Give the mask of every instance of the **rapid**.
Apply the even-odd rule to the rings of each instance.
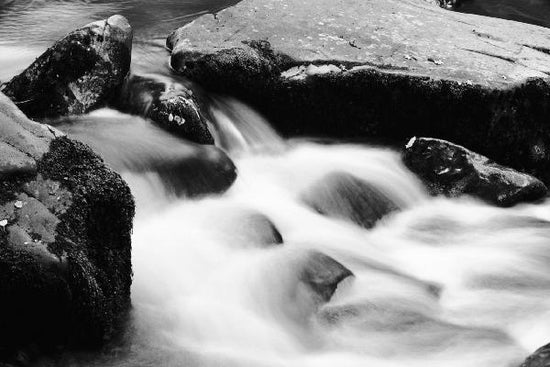
[[[280,137],[264,118],[245,104],[227,97],[210,96],[211,128],[217,144],[235,163],[238,178],[225,194],[191,195],[209,182],[197,178],[197,172],[215,157],[216,152],[177,138],[141,118],[105,108],[86,115],[51,122],[71,137],[89,145],[128,182],[138,203],[132,240],[133,283],[131,316],[121,338],[101,353],[72,353],[46,363],[63,366],[313,367],[397,366],[470,367],[518,366],[528,354],[550,340],[550,202],[501,209],[471,198],[452,199],[429,196],[421,182],[403,165],[398,151],[383,146]],[[67,30],[118,11],[128,16],[133,25],[137,23],[133,69],[172,78],[162,42],[168,31],[197,15],[229,4],[216,1],[0,1],[0,81],[21,70],[59,35],[51,25],[42,26],[49,14],[61,14]],[[306,197],[316,194],[315,186],[330,174],[351,174],[386,196],[397,209],[367,229],[346,218],[324,215],[310,206]],[[322,282],[343,267],[350,272],[329,295],[311,286],[311,279]],[[335,206],[334,197],[318,196],[329,209]],[[174,162],[190,162],[177,169],[166,174]],[[29,33],[21,33],[22,25],[28,26]],[[158,11],[143,11],[152,6]]]

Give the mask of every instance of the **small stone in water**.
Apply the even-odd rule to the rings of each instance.
[[[14,205],[15,207],[20,209],[21,207],[22,209],[23,203],[23,202],[19,200],[17,201],[16,201]]]
[[[4,219],[0,221],[0,227],[4,227],[8,224],[8,220],[6,219]]]
[[[170,113],[168,119],[171,123],[174,119],[174,116]]]

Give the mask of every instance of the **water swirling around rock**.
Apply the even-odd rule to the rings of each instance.
[[[118,345],[110,346],[104,353],[64,355],[55,360],[40,358],[36,365],[83,366],[291,366],[432,366],[481,367],[518,365],[529,352],[548,342],[550,309],[550,271],[546,265],[550,256],[550,204],[522,205],[509,209],[495,208],[473,198],[431,198],[419,180],[403,164],[397,152],[379,147],[338,143],[323,144],[307,140],[290,140],[280,137],[252,110],[231,99],[215,98],[211,110],[212,134],[226,153],[214,147],[204,148],[174,137],[141,118],[106,109],[54,122],[58,128],[90,145],[127,180],[137,200],[137,214],[133,236],[133,313],[126,333]],[[138,42],[156,41],[146,24],[155,23],[138,10],[142,2],[9,2],[0,11],[3,34],[7,40],[16,33],[6,20],[36,26],[41,14],[61,13],[81,24],[114,11],[126,12],[132,21],[143,20],[142,35],[137,21]],[[18,69],[28,64],[18,56],[35,56],[38,49],[59,35],[35,29],[15,40],[30,47],[16,56]],[[392,210],[381,210],[363,227],[353,215],[355,197],[364,197],[366,203],[383,201]],[[166,21],[182,6],[187,13],[200,10],[185,2],[154,3],[166,12],[146,12]],[[161,66],[167,55],[137,57],[138,67]],[[312,206],[303,200],[320,184],[328,198]],[[204,187],[212,178],[196,181],[197,172],[223,173],[215,188]],[[331,191],[352,204],[344,209],[331,204]],[[344,175],[345,191],[334,186],[333,174]],[[213,1],[200,9],[218,7],[221,3]],[[42,33],[45,39],[33,40],[33,32]],[[3,57],[2,65],[15,65]],[[15,45],[0,45],[14,51]],[[0,77],[13,73],[7,68]]]

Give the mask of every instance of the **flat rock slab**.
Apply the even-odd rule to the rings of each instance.
[[[412,136],[429,136],[451,141],[520,171],[536,175],[546,183],[550,182],[550,37],[550,29],[504,20],[453,12],[440,8],[434,1],[414,0],[319,0],[312,4],[299,0],[245,0],[214,15],[205,15],[174,32],[166,43],[172,50],[171,64],[173,69],[196,82],[209,91],[234,96],[253,106],[266,116],[278,131],[286,135],[306,135],[368,139],[400,146]]]
[[[332,71],[337,73],[340,63],[348,67],[365,65],[391,71],[396,71],[486,85],[507,85],[533,77],[547,77],[550,73],[550,29],[503,20],[450,12],[422,0],[318,0],[313,4],[300,0],[246,0],[215,15],[208,15],[201,17],[188,26],[181,28],[168,40],[175,53],[182,52],[215,53],[220,50],[243,46],[243,42],[254,40],[267,40],[275,52],[286,55],[298,63],[331,63],[337,68]]]

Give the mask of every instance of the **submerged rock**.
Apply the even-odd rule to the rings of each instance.
[[[328,302],[334,294],[339,283],[345,279],[354,275],[349,269],[334,259],[320,252],[311,250],[306,253],[300,266],[298,276],[300,281],[307,285],[320,299],[323,302]]]
[[[200,111],[199,105],[191,90],[181,84],[155,76],[143,76],[133,75],[128,78],[116,103],[117,107],[123,111],[144,116],[149,118],[161,127],[179,136],[200,144],[213,144],[214,140]]]
[[[302,201],[307,205],[322,214],[327,216],[351,221],[367,229],[375,226],[376,222],[391,212],[398,210],[397,205],[390,200],[387,196],[371,184],[345,172],[337,172],[326,175],[311,187],[306,190],[302,196]]]
[[[302,0],[245,0],[214,15],[204,15],[174,32],[166,42],[172,50],[172,68],[213,92],[234,96],[250,104],[271,121],[278,131],[286,135],[308,135],[350,138],[367,138],[398,143],[411,136],[432,136],[447,139],[499,160],[503,164],[535,174],[550,183],[550,126],[547,122],[550,111],[550,29],[504,20],[448,11],[438,6],[437,1],[364,0],[317,0],[314,6]]]
[[[537,350],[532,354],[522,363],[520,367],[546,367],[550,365],[550,344],[547,344]]]
[[[0,93],[0,150],[9,150],[11,165],[0,165],[0,300],[0,361],[8,359],[16,349],[31,344],[47,349],[60,345],[79,346],[92,346],[101,344],[115,333],[130,304],[131,266],[131,234],[134,205],[129,189],[119,176],[104,166],[103,161],[84,145],[70,140],[54,128],[28,120],[8,98]]]
[[[37,59],[24,71],[2,86],[1,91],[11,98],[28,117],[38,119],[66,115],[82,114],[105,103],[112,97],[122,84],[130,68],[132,41],[132,30],[126,19],[118,14],[105,20],[91,23],[70,33],[56,43]]]
[[[463,147],[440,139],[424,138],[411,138],[404,151],[404,161],[408,168],[421,177],[428,185],[432,193],[454,197],[464,194],[469,194],[500,206],[511,206],[521,202],[535,201],[544,197],[547,193],[547,188],[541,181],[534,177],[500,165],[483,156],[473,152]]]
[[[267,247],[275,245],[279,245],[283,243],[283,237],[275,225],[266,215],[254,210],[235,208],[230,208],[227,210],[217,210],[213,217],[208,219],[216,224],[216,231],[223,236],[222,240],[244,247]]]

